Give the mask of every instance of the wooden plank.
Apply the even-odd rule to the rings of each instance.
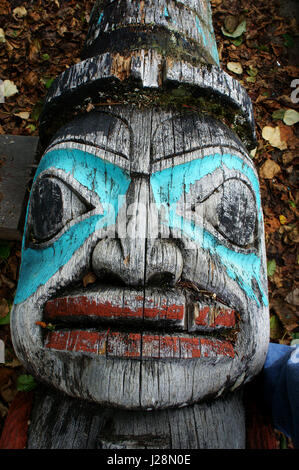
[[[28,194],[27,188],[34,166],[34,161],[38,143],[38,137],[6,135],[0,135],[0,239],[17,240],[21,239],[24,222],[25,205]]]

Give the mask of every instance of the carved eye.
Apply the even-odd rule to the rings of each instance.
[[[189,191],[185,193],[177,205],[177,212],[186,219],[190,219],[197,225],[205,226],[208,229],[207,223],[212,225],[221,235],[233,244],[244,247],[253,243],[254,239],[256,223],[256,204],[254,196],[249,187],[242,181],[234,178],[225,181],[221,184],[208,196],[208,190],[210,183],[203,185],[199,180],[190,186]]]
[[[68,222],[90,210],[90,208],[63,182],[57,178],[53,177],[44,177],[37,182],[32,191],[30,203],[30,241],[35,242],[43,242],[49,240],[59,232]]]
[[[256,223],[256,206],[254,197],[250,189],[241,181],[235,179],[231,179],[223,183],[223,184],[218,190],[220,198],[220,201],[217,206],[217,216],[218,220],[217,227],[218,231],[235,244],[243,246],[253,242]]]

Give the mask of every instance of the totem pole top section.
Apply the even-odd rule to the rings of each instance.
[[[252,103],[245,90],[240,83],[222,70],[219,61],[212,21],[212,14],[209,0],[115,0],[111,2],[107,0],[96,0],[90,19],[90,24],[82,56],[82,61],[70,67],[55,80],[46,98],[40,121],[40,139],[42,147],[46,147],[57,130],[78,115],[99,106],[116,104],[125,105],[130,104],[139,108],[147,106],[158,106],[164,108],[188,109],[213,116],[232,127],[247,149],[256,147],[256,138]]]
[[[196,65],[201,63],[219,65],[219,60],[212,22],[212,14],[209,0],[116,0],[112,2],[108,0],[97,0],[93,9],[90,25],[83,54],[84,58],[90,57],[107,52],[120,52],[144,49],[154,49],[162,55],[176,59],[181,59]]]

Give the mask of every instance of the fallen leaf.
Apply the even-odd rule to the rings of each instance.
[[[229,15],[225,17],[224,23],[224,27],[227,32],[232,33],[235,31],[239,23],[239,19],[238,16]]]
[[[282,160],[284,164],[285,165],[286,165],[292,161],[296,156],[293,152],[285,152],[282,156]]]
[[[251,150],[250,155],[252,158],[255,158],[257,151],[257,146],[255,149]]]
[[[270,309],[272,308],[275,312],[281,322],[286,330],[290,332],[291,331],[298,327],[298,319],[297,315],[293,312],[292,307],[292,306],[287,304],[285,300],[281,298],[274,298],[270,303]]]
[[[6,42],[4,30],[1,28],[0,29],[0,43],[4,43]]]
[[[282,120],[285,114],[286,110],[284,109],[277,109],[279,110],[275,110],[272,114],[272,118],[276,120]]]
[[[17,385],[17,390],[26,392],[30,391],[36,387],[37,385],[33,376],[25,374],[24,375],[20,375],[18,378]]]
[[[267,274],[269,277],[273,276],[276,270],[276,262],[274,259],[272,260],[267,261]]]
[[[95,110],[95,106],[91,103],[88,103],[87,107],[86,108],[86,112],[89,112],[93,110],[94,108]]]
[[[47,324],[46,323],[41,321],[37,321],[36,323],[35,321],[35,324],[42,327],[42,328],[46,328],[47,326]]]
[[[243,73],[243,69],[241,63],[237,62],[228,62],[227,65],[228,70],[229,70],[234,73],[239,74],[239,75]]]
[[[17,93],[18,93],[18,89],[14,83],[12,81],[8,80],[4,80],[3,84],[4,90],[4,97],[8,98],[12,96]]]
[[[83,286],[85,287],[89,284],[90,284],[94,283],[97,279],[96,275],[94,273],[90,272],[84,276],[83,279]]]
[[[268,159],[262,166],[260,169],[260,175],[262,178],[269,179],[273,179],[279,172],[280,174],[281,169],[279,165],[277,163],[270,159]]]
[[[290,126],[285,125],[281,123],[279,123],[280,132],[281,140],[282,142],[287,143],[288,148],[291,149],[298,149],[299,141],[299,140],[294,133],[293,128]]]
[[[25,74],[24,79],[27,85],[33,87],[37,85],[39,80],[37,74],[32,71],[31,71],[26,75]]]
[[[274,128],[270,126],[265,126],[262,130],[262,137],[267,141],[274,147],[281,149],[279,150],[283,150],[287,149],[287,145],[285,141],[282,140],[280,127],[278,126]]]
[[[293,243],[299,243],[299,232],[297,227],[295,227],[288,235],[289,240]]]
[[[20,19],[26,16],[27,15],[27,11],[25,7],[23,6],[19,7],[16,7],[13,11],[13,17],[16,18]]]
[[[283,333],[281,324],[277,316],[276,315],[272,315],[270,318],[270,338],[273,339],[280,339]]]
[[[299,122],[299,113],[296,111],[292,109],[288,109],[284,114],[283,119],[283,121],[286,125],[291,126]]]
[[[245,20],[241,22],[233,32],[230,32],[225,29],[225,27],[222,27],[222,33],[226,36],[234,38],[237,38],[243,34],[246,30],[246,20]]]
[[[283,225],[287,223],[287,218],[283,215],[279,215],[279,219],[281,224]]]
[[[130,258],[130,254],[128,254],[124,259],[123,261],[126,266],[128,265]]]
[[[29,118],[30,114],[29,112],[21,112],[19,113],[14,113],[14,115],[21,118],[22,119],[27,120]]]
[[[299,288],[295,288],[294,290],[287,295],[285,299],[289,304],[296,305],[298,306],[299,304]]]

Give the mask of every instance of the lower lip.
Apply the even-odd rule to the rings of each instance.
[[[211,337],[207,338],[179,335],[162,335],[146,333],[127,333],[108,330],[106,331],[68,330],[47,332],[45,340],[45,347],[48,349],[70,352],[79,352],[102,356],[109,358],[154,359],[193,359],[202,357],[207,358],[225,357],[234,358],[235,354],[232,344],[228,341],[215,339]]]

